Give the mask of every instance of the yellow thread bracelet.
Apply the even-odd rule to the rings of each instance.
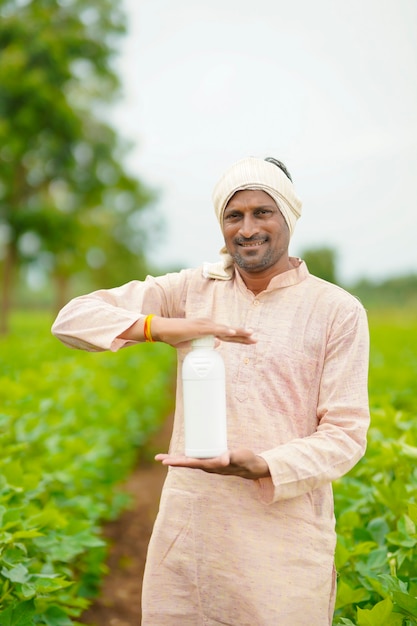
[[[148,342],[155,342],[155,341],[152,336],[150,327],[151,321],[154,316],[154,314],[150,314],[145,317],[144,324],[144,337],[147,343]]]

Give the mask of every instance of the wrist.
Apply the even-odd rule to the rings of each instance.
[[[154,314],[149,314],[144,318],[143,323],[143,335],[146,342],[154,343],[156,340],[153,335],[152,328],[152,323],[154,316],[155,318]]]
[[[160,322],[162,318],[153,314],[152,316],[148,316],[148,318],[151,317],[151,319],[148,323],[151,338],[153,342],[161,342],[160,334],[161,330],[161,326]],[[149,341],[149,340],[144,333],[145,340]]]
[[[256,458],[257,466],[256,468],[257,478],[263,478],[270,477],[270,472],[269,467],[267,463],[264,458],[256,454]]]

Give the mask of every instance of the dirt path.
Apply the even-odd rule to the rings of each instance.
[[[141,586],[148,543],[158,508],[161,490],[167,469],[154,461],[139,465],[126,483],[126,490],[133,495],[134,501],[131,508],[122,514],[118,520],[107,525],[105,529],[105,534],[111,545],[108,562],[109,572],[104,581],[101,594],[89,610],[80,617],[80,621],[90,626],[141,626]],[[162,430],[152,442],[151,448],[161,452],[167,450],[173,420],[168,419]]]

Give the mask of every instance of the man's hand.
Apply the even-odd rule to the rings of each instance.
[[[218,339],[222,341],[251,344],[256,342],[251,336],[253,331],[241,328],[237,328],[215,323],[212,320],[206,319],[164,318],[155,316],[152,320],[152,335],[155,340],[163,342],[177,348],[193,339],[209,335],[213,335]]]
[[[156,454],[155,460],[160,461],[165,465],[195,469],[199,469],[207,472],[241,477],[247,479],[255,480],[261,478],[270,476],[269,468],[265,460],[251,451],[244,449],[233,451],[228,451],[221,456],[207,459],[199,459],[182,456],[171,456],[167,454]]]
[[[163,318],[165,317],[154,316],[151,321],[151,333],[154,340],[166,343],[176,348],[182,347],[192,340],[201,337],[209,335],[213,335],[218,339],[223,341],[247,344],[252,344],[257,342],[252,336],[253,331],[250,329],[238,328],[216,323],[209,319]],[[138,341],[144,341],[143,323],[143,318],[136,322],[128,329],[120,335],[121,338]]]

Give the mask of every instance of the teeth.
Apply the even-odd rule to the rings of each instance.
[[[263,241],[261,241],[257,242],[243,243],[240,245],[244,247],[249,247],[258,246],[263,244]]]

